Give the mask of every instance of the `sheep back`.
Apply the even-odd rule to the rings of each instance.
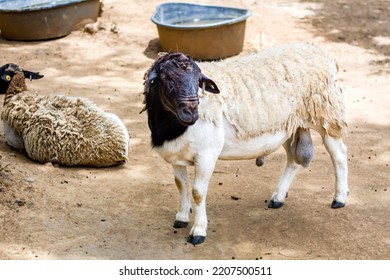
[[[336,76],[338,70],[335,61],[320,49],[308,43],[294,43],[247,56],[224,61],[198,63],[203,73],[216,82],[222,94],[215,95],[200,93],[201,99],[199,110],[201,118],[218,123],[225,117],[231,125],[235,127],[238,136],[243,139],[257,136],[263,133],[274,133],[280,130],[285,130],[292,134],[300,127],[307,128],[307,124],[321,125],[330,136],[340,137],[345,127],[343,97]]]
[[[12,97],[8,104],[3,108],[2,117],[16,132],[23,137],[26,151],[30,158],[43,163],[50,162],[68,166],[94,166],[98,167],[118,164],[127,161],[129,135],[123,123],[116,115],[105,112],[87,99],[74,97],[57,96],[43,97],[31,92],[24,92]]]

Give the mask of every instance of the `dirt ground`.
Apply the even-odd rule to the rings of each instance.
[[[143,75],[157,56],[159,49],[157,28],[149,19],[159,1],[104,0],[103,15],[99,18],[100,30],[91,34],[80,29],[61,39],[36,42],[19,42],[0,39],[0,65],[10,62],[16,63],[29,70],[42,72],[46,78],[28,83],[29,88],[42,94],[60,93],[71,96],[84,96],[90,98],[101,107],[120,116],[131,134],[129,160],[125,165],[109,168],[68,168],[36,163],[7,145],[1,128],[0,135],[0,259],[275,259],[390,259],[390,51],[390,2],[385,0],[360,1],[356,0],[309,1],[255,0],[202,1],[202,3],[246,8],[252,10],[252,16],[248,19],[243,54],[293,41],[313,42],[332,53],[339,63],[341,81],[345,95],[349,132],[345,140],[348,147],[350,195],[345,208],[334,210],[329,207],[334,191],[334,176],[332,164],[318,136],[314,135],[315,157],[309,168],[301,169],[292,185],[284,207],[277,209],[268,209],[266,202],[272,194],[285,163],[284,150],[280,149],[268,157],[264,166],[260,168],[255,165],[255,161],[219,161],[210,184],[208,196],[208,209],[209,227],[206,243],[194,247],[185,241],[190,228],[177,230],[172,227],[177,207],[177,192],[174,182],[171,167],[152,151],[146,113],[138,114],[142,107]]]

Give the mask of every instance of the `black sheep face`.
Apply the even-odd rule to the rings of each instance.
[[[171,112],[178,120],[182,125],[187,126],[194,124],[199,117],[198,110],[199,99],[198,94],[198,87],[203,88],[207,91],[214,93],[219,93],[218,87],[213,81],[202,74],[201,70],[195,62],[187,55],[180,53],[169,53],[156,61],[149,73],[145,84],[146,86],[145,94],[152,92],[159,97],[157,97],[163,106],[165,111]]]
[[[26,70],[24,70],[19,66],[15,64],[11,63],[8,63],[0,67],[0,94],[5,94],[12,79],[16,72],[23,72],[25,77],[31,80],[34,79],[39,79],[43,77],[43,75],[40,75],[39,72],[34,72]]]

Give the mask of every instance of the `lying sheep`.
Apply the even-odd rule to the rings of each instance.
[[[282,206],[288,190],[300,164],[305,165],[311,162],[312,148],[309,128],[319,132],[335,168],[336,190],[332,204],[332,208],[344,207],[348,193],[347,177],[348,173],[346,147],[341,138],[346,127],[342,92],[336,78],[337,68],[336,63],[320,49],[308,43],[294,43],[245,57],[218,62],[206,62],[197,64],[189,57],[181,53],[170,53],[159,58],[145,74],[144,102],[147,113],[153,148],[168,162],[173,165],[175,181],[179,191],[179,210],[173,227],[187,227],[191,207],[186,166],[195,166],[192,194],[195,204],[195,219],[188,241],[197,244],[204,242],[207,228],[206,197],[209,181],[212,175],[217,159],[233,160],[240,159],[253,159],[268,155],[283,145],[287,155],[287,164],[269,204],[269,208],[277,208]]]
[[[0,68],[0,77],[2,89],[6,89],[3,108],[1,117],[4,123],[4,132],[9,145],[19,150],[26,152],[31,159],[43,163],[53,163],[66,166],[85,166],[102,167],[120,164],[127,160],[129,137],[127,130],[123,123],[116,115],[104,112],[88,99],[76,97],[67,97],[59,95],[53,96],[40,96],[27,90],[24,78],[37,79],[43,77],[37,73],[27,71],[14,64],[7,64]]]

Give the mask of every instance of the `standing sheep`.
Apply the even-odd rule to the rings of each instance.
[[[102,167],[120,164],[127,160],[129,137],[127,130],[123,123],[116,115],[104,112],[88,99],[76,97],[54,96],[40,96],[27,90],[24,78],[37,79],[44,77],[36,73],[27,71],[14,64],[6,64],[0,68],[1,94],[5,93],[4,103],[1,118],[4,124],[4,132],[9,145],[21,151],[25,151],[30,158],[41,163],[49,162],[66,166],[85,166]]]
[[[170,53],[159,58],[145,74],[145,110],[147,110],[153,148],[168,162],[173,165],[175,181],[179,191],[179,209],[173,226],[179,228],[188,226],[191,205],[186,166],[195,165],[195,170],[192,194],[195,204],[195,220],[190,232],[188,241],[195,245],[204,242],[207,228],[206,197],[209,181],[212,175],[217,159],[231,160],[260,158],[271,153],[283,145],[287,155],[287,164],[269,203],[270,208],[282,207],[289,187],[300,165],[308,166],[313,155],[309,128],[318,131],[334,164],[336,180],[332,208],[339,208],[345,205],[348,193],[347,179],[348,175],[346,148],[341,138],[346,127],[342,92],[336,78],[337,68],[336,63],[320,49],[308,43],[294,43],[241,58],[217,62],[208,62],[196,64],[190,57],[181,53]]]

